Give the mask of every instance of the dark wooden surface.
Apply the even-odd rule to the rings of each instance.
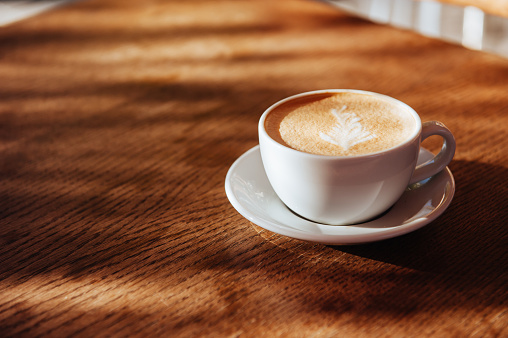
[[[0,336],[30,337],[37,336],[216,336],[359,337],[363,336],[508,337],[507,276],[508,60],[351,17],[316,1],[154,1],[84,0],[0,29]],[[458,188],[449,210],[427,227],[398,238],[360,246],[327,246],[298,241],[265,231],[240,216],[225,197],[224,178],[235,158],[257,144],[257,121],[264,109],[284,97],[304,91],[327,88],[355,88],[384,93],[410,104],[426,120],[441,120],[456,134],[458,149],[451,166]],[[440,140],[429,140],[424,146],[436,151]]]

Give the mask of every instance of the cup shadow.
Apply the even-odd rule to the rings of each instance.
[[[363,245],[351,246],[330,246],[331,248],[359,256],[421,271],[447,274],[497,276],[504,274],[508,271],[508,231],[506,224],[508,219],[507,186],[504,181],[508,174],[508,169],[500,165],[488,164],[475,161],[455,160],[449,166],[454,175],[456,183],[456,193],[450,206],[441,217],[422,229],[400,237]]]

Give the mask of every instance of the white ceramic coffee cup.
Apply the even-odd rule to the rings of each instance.
[[[326,224],[341,225],[361,223],[382,214],[398,200],[409,184],[415,183],[435,175],[446,167],[454,156],[456,146],[454,136],[442,123],[434,121],[422,123],[418,114],[406,104],[391,97],[371,92],[346,89],[314,91],[295,95],[275,103],[264,112],[260,119],[258,127],[261,156],[267,176],[274,190],[281,200],[296,214],[313,221]],[[325,93],[342,93],[344,92],[366,94],[382,98],[412,116],[417,123],[410,137],[404,142],[392,148],[365,155],[341,157],[310,154],[290,148],[272,139],[265,130],[265,118],[273,109],[286,102],[306,96]],[[442,136],[444,140],[442,150],[431,160],[416,167],[421,141],[432,135]]]

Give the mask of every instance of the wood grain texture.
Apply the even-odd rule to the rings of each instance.
[[[115,336],[348,337],[430,336],[435,337],[499,337],[508,336],[507,241],[508,60],[469,50],[408,32],[360,20],[314,1],[152,1],[86,0],[0,29],[0,337],[64,336],[87,337]],[[288,95],[323,88],[356,88],[388,94],[413,106],[425,120],[441,120],[456,134],[458,149],[451,167],[458,187],[450,208],[433,223],[411,234],[377,243],[357,246],[326,246],[293,240],[256,227],[237,213],[227,200],[223,187],[227,170],[238,156],[257,144],[257,121],[265,108]],[[440,141],[431,139],[424,145],[436,151]]]

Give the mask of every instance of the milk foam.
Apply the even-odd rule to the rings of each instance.
[[[352,156],[372,153],[393,147],[407,140],[416,128],[416,121],[404,108],[397,106],[392,102],[377,96],[357,93],[331,93],[329,94],[317,94],[290,101],[274,109],[267,117],[265,121],[265,128],[270,136],[278,142],[297,150],[314,154],[337,156]]]
[[[354,113],[343,112],[348,108],[345,104],[340,111],[332,108],[331,113],[336,117],[337,121],[330,134],[326,134],[322,132],[319,133],[320,138],[327,142],[334,144],[341,147],[347,151],[351,147],[355,145],[372,139],[376,137],[376,135],[364,129],[361,123],[361,119]]]

